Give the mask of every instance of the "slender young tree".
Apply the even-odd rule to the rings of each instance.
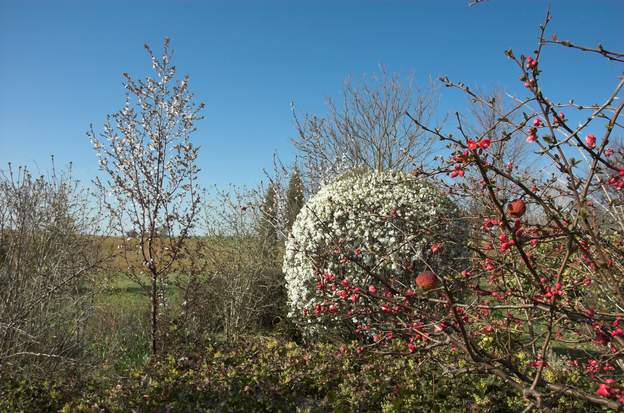
[[[98,135],[92,129],[88,132],[100,162],[100,167],[107,177],[106,181],[96,180],[96,186],[106,194],[105,203],[117,233],[124,234],[134,230],[138,237],[134,240],[125,240],[123,246],[128,265],[128,273],[148,291],[151,301],[151,349],[153,356],[159,352],[159,321],[165,296],[163,292],[166,280],[196,222],[200,198],[197,176],[199,170],[195,163],[199,149],[191,143],[190,136],[195,130],[195,122],[201,118],[199,113],[204,106],[194,104],[194,96],[189,90],[189,77],[176,80],[176,68],[171,63],[172,52],[169,39],[164,39],[163,56],[156,56],[146,44],[145,48],[150,56],[155,76],[136,81],[125,72],[126,103],[121,110],[107,117],[103,132]],[[138,248],[139,260],[131,259]]]

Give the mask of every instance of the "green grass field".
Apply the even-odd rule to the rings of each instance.
[[[91,344],[88,351],[93,358],[104,361],[105,366],[115,371],[126,371],[145,362],[149,355],[150,301],[148,292],[134,280],[123,274],[104,276],[94,294],[94,312],[88,323],[85,333],[91,338],[88,340]],[[178,307],[182,296],[182,290],[171,283],[167,288],[168,305],[172,307],[174,314]],[[149,279],[144,279],[145,285],[149,285]]]

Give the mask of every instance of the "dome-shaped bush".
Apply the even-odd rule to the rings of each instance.
[[[285,274],[291,316],[298,318],[324,303],[317,289],[322,288],[323,278],[329,276],[348,283],[351,288],[365,289],[381,280],[398,288],[415,288],[415,275],[422,271],[433,271],[443,277],[454,276],[464,262],[465,250],[462,244],[465,239],[466,228],[458,218],[458,209],[443,193],[428,182],[402,173],[367,173],[349,175],[323,188],[306,204],[298,215],[287,243],[283,267]]]

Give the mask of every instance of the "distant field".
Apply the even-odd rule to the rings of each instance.
[[[218,263],[222,263],[224,258],[229,258],[246,250],[248,246],[257,245],[256,240],[246,239],[238,239],[231,237],[212,237],[210,238],[192,238],[185,241],[185,247],[178,260],[173,266],[171,272],[174,273],[179,272],[181,268],[187,268],[194,263],[203,265],[204,271],[210,272],[218,270]],[[101,252],[112,258],[106,263],[111,273],[127,272],[130,265],[136,272],[142,270],[142,256],[138,247],[138,240],[121,237],[97,237]],[[277,265],[281,267],[281,254],[283,250],[283,243],[278,246]]]
[[[113,237],[98,237],[97,240],[101,252],[107,256],[112,258],[106,263],[111,272],[127,272],[130,265],[136,272],[142,268],[143,258],[139,246],[139,241],[133,238]],[[189,239],[185,243],[188,249],[193,249],[198,247],[198,240]],[[183,256],[182,263],[186,262]]]

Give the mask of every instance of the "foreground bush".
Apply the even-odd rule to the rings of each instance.
[[[209,340],[199,349],[172,353],[160,361],[133,371],[125,379],[102,378],[78,381],[71,374],[53,381],[6,377],[0,379],[0,412],[26,411],[101,412],[128,412],[265,411],[304,412],[355,411],[412,412],[451,411],[496,412],[519,411],[522,401],[508,386],[493,378],[459,372],[443,374],[432,360],[424,363],[414,358],[360,355],[344,347],[325,345],[303,348],[291,342],[259,337],[248,337],[235,342]],[[548,408],[551,412],[590,411],[588,406],[562,398]]]
[[[624,79],[614,77],[614,86],[598,104],[579,104],[571,87],[569,104],[558,103],[559,99],[548,96],[541,63],[548,46],[556,44],[599,57],[613,65],[624,63],[624,54],[604,48],[577,45],[546,34],[551,17],[549,12],[539,31],[538,43],[530,55],[504,52],[517,67],[526,92],[514,94],[512,99],[504,102],[480,94],[463,82],[441,78],[442,85],[461,91],[475,104],[471,110],[456,114],[453,127],[426,126],[413,115],[414,124],[437,137],[440,145],[449,149],[431,175],[448,175],[439,182],[461,204],[471,223],[478,223],[465,247],[472,252],[472,260],[454,273],[440,273],[433,264],[428,273],[415,276],[416,288],[386,281],[399,278],[403,268],[369,266],[367,260],[376,263],[394,263],[396,249],[373,251],[373,259],[359,245],[336,246],[341,266],[328,267],[314,248],[301,248],[318,270],[316,291],[323,296],[308,314],[311,322],[345,320],[363,338],[359,351],[388,352],[403,356],[443,349],[473,370],[499,378],[524,399],[527,410],[540,410],[563,395],[624,412],[624,284],[624,246],[621,239],[624,232],[624,148],[621,141]],[[353,214],[365,215],[372,231],[380,221],[402,215],[400,210],[371,212],[354,204]],[[312,231],[301,238],[309,243],[333,234],[332,220],[317,212],[328,231]],[[587,356],[560,364],[553,349],[565,347]],[[396,248],[401,248],[407,240],[420,239],[423,233],[408,227]],[[352,268],[365,271],[364,285],[354,282]],[[443,241],[432,238],[431,253],[445,251]],[[359,185],[343,186],[342,192],[361,192]],[[530,163],[523,163],[518,153],[531,153]],[[419,210],[417,217],[428,216]]]

